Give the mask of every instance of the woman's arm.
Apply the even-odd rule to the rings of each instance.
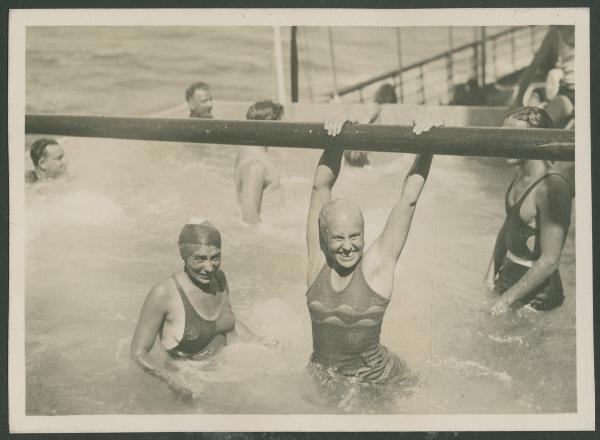
[[[536,191],[536,203],[540,219],[540,240],[541,256],[524,275],[520,280],[504,293],[500,301],[492,307],[491,312],[494,315],[505,313],[513,303],[526,296],[539,286],[558,269],[561,255],[569,225],[571,212],[571,200],[568,187],[562,180],[559,183],[558,178],[549,177]]]
[[[167,292],[163,286],[158,285],[153,287],[147,296],[143,304],[131,344],[130,349],[130,356],[146,372],[164,381],[178,394],[184,398],[192,398],[192,392],[174,374],[167,370],[149,354],[152,348],[162,326],[166,315]]]
[[[404,181],[401,192],[392,209],[382,232],[367,251],[363,259],[363,272],[370,287],[386,298],[391,294],[395,267],[407,239],[417,202],[427,180],[433,157],[430,153],[417,155]],[[413,132],[418,135],[428,131],[433,127],[443,125],[443,122],[428,121],[423,123],[416,123]]]
[[[497,235],[493,251],[484,282],[484,286],[491,290],[493,290],[495,286],[495,279],[500,270],[502,263],[507,252],[507,249],[505,243],[505,237],[506,223],[503,224]]]
[[[320,248],[320,242],[318,220],[321,209],[327,202],[331,200],[332,189],[340,172],[343,150],[325,150],[322,154],[316,169],[314,177],[307,221],[307,237],[308,259],[307,284],[310,287],[316,278],[325,260]],[[326,126],[330,135],[334,136],[340,132],[343,123],[329,123]]]
[[[393,272],[406,242],[418,200],[428,176],[433,157],[432,155],[417,155],[404,182],[400,196],[396,201],[389,215],[385,226],[381,234],[367,251],[363,259],[363,271],[369,286],[381,295],[387,297],[391,294],[393,282]]]

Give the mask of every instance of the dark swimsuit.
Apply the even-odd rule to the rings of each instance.
[[[365,282],[361,262],[356,266],[349,284],[341,291],[335,291],[330,283],[331,268],[326,264],[307,292],[307,302],[312,323],[313,351],[310,362],[332,370],[341,375],[354,377],[362,382],[381,383],[397,375],[400,360],[380,344],[380,335],[383,317],[389,301],[372,290]]]
[[[235,319],[228,303],[224,304],[220,315],[214,320],[210,321],[203,318],[198,314],[190,302],[185,292],[177,280],[173,275],[173,280],[176,286],[182,301],[184,307],[185,317],[185,323],[183,335],[178,345],[167,351],[170,356],[175,358],[188,357],[199,354],[206,349],[209,345],[217,336],[233,330],[235,325]],[[226,344],[226,338],[222,341]]]
[[[541,255],[540,242],[540,214],[536,214],[535,228],[530,226],[520,218],[520,209],[525,199],[540,182],[550,176],[556,175],[564,179],[559,173],[548,173],[533,183],[524,193],[515,204],[511,207],[508,201],[508,196],[516,179],[510,185],[505,198],[505,206],[507,214],[504,226],[505,245],[507,250],[518,258],[533,262],[539,259]],[[548,277],[545,281],[526,296],[518,301],[523,305],[529,305],[538,310],[550,310],[561,305],[564,299],[563,288],[559,272],[557,269],[553,274]],[[530,268],[517,263],[505,255],[495,287],[497,292],[502,294],[516,283]],[[535,236],[534,250],[530,250],[526,242],[531,236]]]

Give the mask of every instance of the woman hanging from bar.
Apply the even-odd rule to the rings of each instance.
[[[417,202],[427,178],[432,160],[432,155],[418,155],[404,182],[402,192],[395,204],[380,236],[365,250],[363,216],[360,208],[351,201],[343,199],[332,199],[332,189],[340,172],[343,150],[330,150],[323,151],[315,173],[307,223],[308,268],[307,279],[307,302],[312,324],[313,350],[310,363],[317,375],[334,373],[362,383],[383,384],[399,375],[401,364],[399,359],[380,343],[382,321],[392,293],[395,267],[406,241]],[[335,136],[340,133],[345,121],[336,121],[325,124],[328,134]],[[416,125],[414,130],[417,134],[429,130],[430,126]]]
[[[507,312],[512,308],[524,306],[538,310],[549,310],[561,305],[564,299],[563,290],[559,270],[560,258],[570,223],[571,211],[571,197],[566,179],[554,170],[550,162],[541,160],[508,159],[509,164],[518,165],[518,171],[507,191],[505,199],[506,218],[499,232],[485,281],[486,286],[502,296],[491,309],[492,315],[499,315]],[[526,107],[512,111],[505,119],[504,126],[514,128],[552,128],[552,120],[542,108]]]
[[[234,317],[229,298],[229,289],[225,274],[221,269],[221,236],[219,231],[207,221],[193,219],[182,228],[178,240],[180,255],[184,262],[184,270],[172,275],[152,287],[143,304],[130,348],[131,357],[148,373],[166,382],[175,393],[187,400],[194,397],[193,385],[185,382],[172,365],[164,365],[153,357],[150,353],[158,336],[171,359],[202,359],[217,352],[233,340],[261,343],[268,346],[276,345],[277,341],[260,338]]]
[[[268,147],[243,147],[237,156],[235,162],[235,181],[237,194],[241,209],[242,217],[245,222],[252,224],[261,223],[261,208],[263,204],[263,199],[268,196],[268,204],[274,204],[281,199],[280,182],[278,171],[270,159]],[[269,120],[273,121],[282,119],[284,110],[282,105],[267,100],[257,102],[248,108],[247,115],[247,120]]]

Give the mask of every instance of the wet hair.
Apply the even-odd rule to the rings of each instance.
[[[364,167],[370,163],[368,156],[368,152],[360,151],[358,155],[353,155],[352,153],[358,153],[352,151],[344,151],[344,155],[343,155],[345,163],[346,163],[350,166],[355,167]]]
[[[190,220],[182,229],[179,234],[178,243],[181,257],[185,260],[196,250],[198,246],[205,245],[211,245],[221,249],[221,236],[218,229],[208,221],[200,221]]]
[[[390,104],[397,103],[398,101],[395,89],[391,84],[386,83],[379,87],[375,94],[374,102],[378,104]]]
[[[246,119],[251,120],[280,120],[283,115],[284,109],[282,105],[269,100],[265,100],[256,102],[249,107],[246,115]]]
[[[33,142],[30,148],[30,156],[34,166],[37,167],[41,158],[45,156],[46,152],[46,147],[49,145],[58,145],[58,143],[55,139],[47,138],[43,138],[37,140]]]
[[[204,90],[208,92],[210,90],[210,86],[207,83],[203,82],[196,82],[192,84],[187,88],[185,93],[186,101],[190,101],[190,100],[194,94],[194,93],[197,89]]]
[[[511,111],[505,116],[505,120],[514,120],[526,122],[529,127],[534,128],[553,128],[553,124],[552,120],[548,114],[544,109],[536,107],[521,107]]]

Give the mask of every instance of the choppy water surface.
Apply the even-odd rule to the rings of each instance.
[[[558,310],[533,316],[515,314],[493,320],[479,311],[490,302],[481,285],[496,233],[503,219],[503,199],[512,171],[500,161],[436,157],[429,181],[419,204],[408,243],[398,265],[393,296],[383,325],[382,342],[408,363],[410,379],[385,391],[317,384],[305,371],[311,348],[310,322],[305,303],[305,221],[317,151],[279,149],[272,152],[282,171],[285,202],[266,208],[264,224],[255,230],[240,223],[233,181],[233,160],[239,148],[91,139],[65,140],[72,175],[69,180],[26,189],[26,353],[28,414],[201,413],[510,413],[565,412],[576,411],[575,342],[574,226],[570,230],[561,264],[566,301]],[[179,104],[186,84],[200,78],[212,83],[222,99],[248,100],[274,94],[269,29],[120,29],[31,29],[27,36],[27,106],[30,111],[145,114]],[[228,275],[235,315],[258,332],[281,340],[280,348],[269,349],[251,344],[230,345],[216,358],[198,363],[182,362],[182,374],[200,396],[193,405],[179,400],[163,385],[128,361],[129,344],[142,301],[153,284],[181,267],[176,240],[181,225],[192,216],[210,218],[223,233],[223,269]],[[343,170],[335,190],[338,197],[351,197],[364,208],[368,243],[381,229],[411,159],[397,155],[379,154],[366,170]],[[345,68],[367,73],[386,69],[366,58],[382,39],[394,46],[373,29],[370,38],[354,39],[351,44],[364,44],[365,61]],[[241,47],[241,38],[255,43],[255,52]],[[319,86],[326,90],[328,78],[324,72]],[[327,71],[326,57],[315,70]],[[226,47],[232,58],[221,57]]]

